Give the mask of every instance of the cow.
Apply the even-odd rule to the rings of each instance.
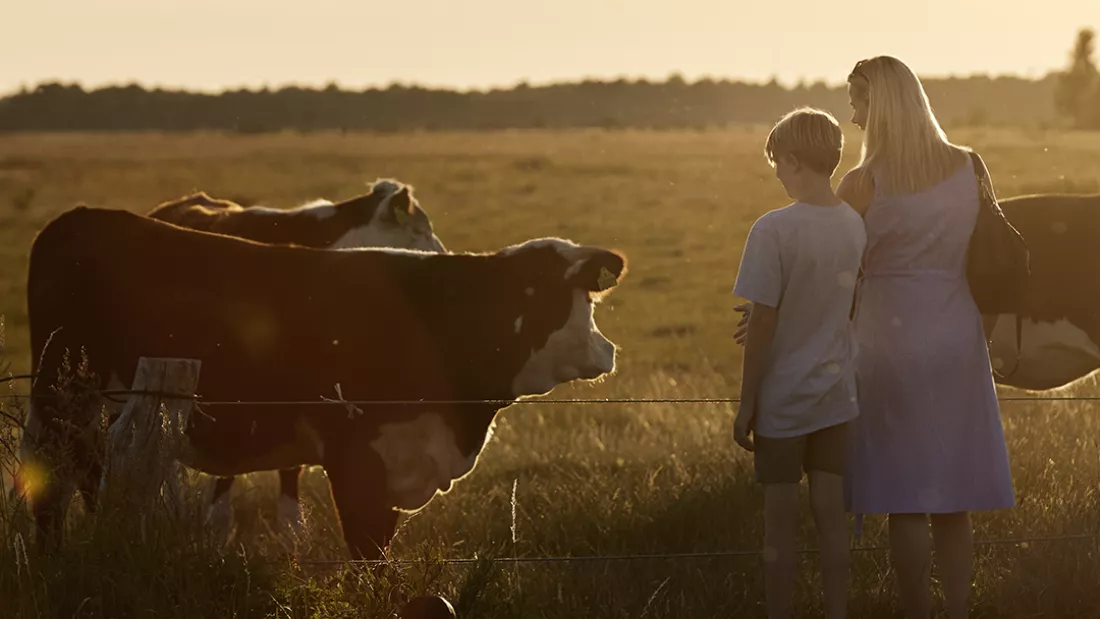
[[[432,222],[413,195],[413,187],[393,179],[377,179],[371,186],[369,192],[335,204],[327,200],[317,200],[292,209],[277,209],[260,206],[243,207],[233,201],[213,198],[202,191],[160,204],[146,214],[150,217],[192,229],[230,235],[265,243],[302,245],[319,248],[391,247],[443,252],[447,250],[433,230]],[[298,484],[303,466],[279,470],[280,491],[276,520],[278,527],[300,531],[303,523],[299,501]],[[219,477],[215,481],[207,517],[213,527],[227,537],[233,519],[230,490],[235,477]]]
[[[149,217],[193,229],[235,236],[272,244],[296,244],[319,248],[388,247],[421,249],[442,252],[446,250],[434,231],[430,219],[412,195],[412,187],[392,179],[379,179],[373,183],[369,192],[335,204],[326,200],[317,200],[293,209],[278,209],[259,206],[244,207],[232,201],[212,198],[203,192],[161,204],[147,213]]]
[[[991,335],[990,356],[997,383],[1031,391],[1047,391],[1064,387],[1100,369],[1100,299],[1089,284],[1097,278],[1093,249],[1100,235],[1100,194],[1083,195],[1063,194],[1032,194],[1000,199],[999,203],[1008,221],[1021,233],[1030,250],[1031,275],[1025,296],[1024,310],[1017,315],[996,316]]]
[[[347,547],[353,558],[379,557],[389,545],[400,512],[415,512],[470,473],[490,436],[498,411],[518,400],[545,394],[565,382],[602,380],[615,372],[618,347],[596,327],[593,308],[625,278],[627,262],[621,251],[544,237],[485,253],[439,253],[399,249],[330,250],[271,244],[190,229],[125,211],[78,206],[49,221],[32,242],[27,279],[27,302],[34,381],[23,449],[26,457],[53,474],[32,499],[38,542],[45,551],[61,542],[60,526],[74,487],[94,507],[102,465],[89,449],[53,451],[42,447],[65,440],[57,422],[88,415],[74,404],[63,409],[49,397],[68,351],[85,351],[89,371],[103,390],[130,385],[140,356],[201,359],[198,394],[206,403],[203,414],[191,415],[179,462],[210,475],[225,476],[304,465],[319,465],[325,470]],[[282,401],[308,404],[273,407],[216,406],[217,402]],[[339,383],[354,406],[320,400]]]

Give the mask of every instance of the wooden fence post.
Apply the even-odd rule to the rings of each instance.
[[[118,419],[109,426],[103,474],[100,485],[101,500],[125,509],[145,509],[153,507],[166,481],[171,508],[179,509],[181,499],[177,458],[184,445],[184,432],[194,405],[193,398],[198,382],[202,361],[191,359],[151,358],[141,357],[139,361],[132,386],[133,394],[129,396]]]

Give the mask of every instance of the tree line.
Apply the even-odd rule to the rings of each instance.
[[[0,99],[0,131],[184,131],[211,130],[249,133],[288,130],[305,132],[329,130],[355,131],[478,130],[517,128],[604,128],[703,129],[741,123],[768,123],[795,106],[810,105],[828,110],[844,120],[849,114],[845,87],[820,83],[784,86],[775,81],[756,83],[707,79],[690,82],[675,74],[664,81],[632,80],[586,81],[535,86],[522,83],[512,88],[465,92],[394,84],[382,89],[348,90],[333,84],[323,88],[237,89],[214,94],[147,88],[134,84],[86,90],[78,84],[44,83]],[[1093,32],[1085,30],[1079,34],[1068,69],[1039,78],[974,76],[925,80],[925,88],[943,124],[996,125],[1037,125],[1068,124],[1083,128],[1100,127],[1100,80],[1092,56]]]

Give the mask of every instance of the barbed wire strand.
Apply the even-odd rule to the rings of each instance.
[[[98,393],[106,397],[134,395],[160,397],[168,399],[193,400],[205,406],[317,406],[349,405],[368,406],[467,405],[486,404],[503,405],[524,404],[669,404],[732,404],[741,402],[740,398],[544,398],[526,397],[522,399],[412,400],[348,400],[327,398],[315,400],[251,401],[246,400],[228,401],[207,401],[198,395],[150,390],[105,390]],[[997,401],[1006,402],[1091,402],[1100,401],[1100,396],[999,396]],[[0,397],[0,399],[31,399],[31,394],[7,394]],[[52,394],[36,396],[46,399],[58,396]]]
[[[735,550],[734,551],[605,555],[559,556],[460,558],[431,560],[413,559],[325,560],[298,560],[294,562],[300,565],[379,565],[383,564],[404,565],[428,563],[441,564],[471,564],[483,561],[506,563],[559,563],[608,562],[650,560],[682,560],[736,558],[759,556],[762,550]],[[1015,545],[1025,545],[1071,541],[1093,541],[1100,540],[1100,536],[1092,534],[1078,534],[1062,536],[1044,536],[1017,538],[998,538],[974,541],[975,547]],[[880,552],[889,550],[889,546],[855,546],[850,548],[851,552]],[[796,550],[799,555],[816,554],[821,551],[816,548],[804,548]]]
[[[327,405],[385,406],[412,405],[465,405],[488,404],[502,405],[523,404],[653,404],[657,403],[680,404],[696,403],[707,404],[734,404],[742,402],[739,398],[565,398],[487,399],[457,400],[355,400],[333,399],[322,396],[317,400],[295,401],[206,401],[199,395],[150,390],[123,390],[99,390],[100,395],[108,398],[135,395],[199,401],[205,406],[304,406]],[[1100,396],[998,396],[998,402],[1087,402],[1100,401]],[[0,384],[17,380],[32,380],[36,378],[36,374],[25,374],[0,378]],[[9,399],[31,399],[31,394],[11,393],[1,397]],[[60,396],[52,394],[42,394],[35,397],[46,399]]]

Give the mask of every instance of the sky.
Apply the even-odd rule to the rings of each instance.
[[[923,76],[986,74],[1038,77],[1066,65],[1076,33],[1085,26],[1100,32],[1100,0],[852,0],[828,2],[799,0],[262,0],[0,0],[0,94],[48,81],[78,82],[87,87],[124,83],[208,91],[242,87],[323,86],[331,81],[350,89],[399,83],[459,89],[509,87],[523,80],[533,85],[590,78],[665,78],[676,71],[689,80],[706,77],[764,81],[774,76],[789,85],[800,79],[841,83],[856,60],[881,53],[899,56]]]

